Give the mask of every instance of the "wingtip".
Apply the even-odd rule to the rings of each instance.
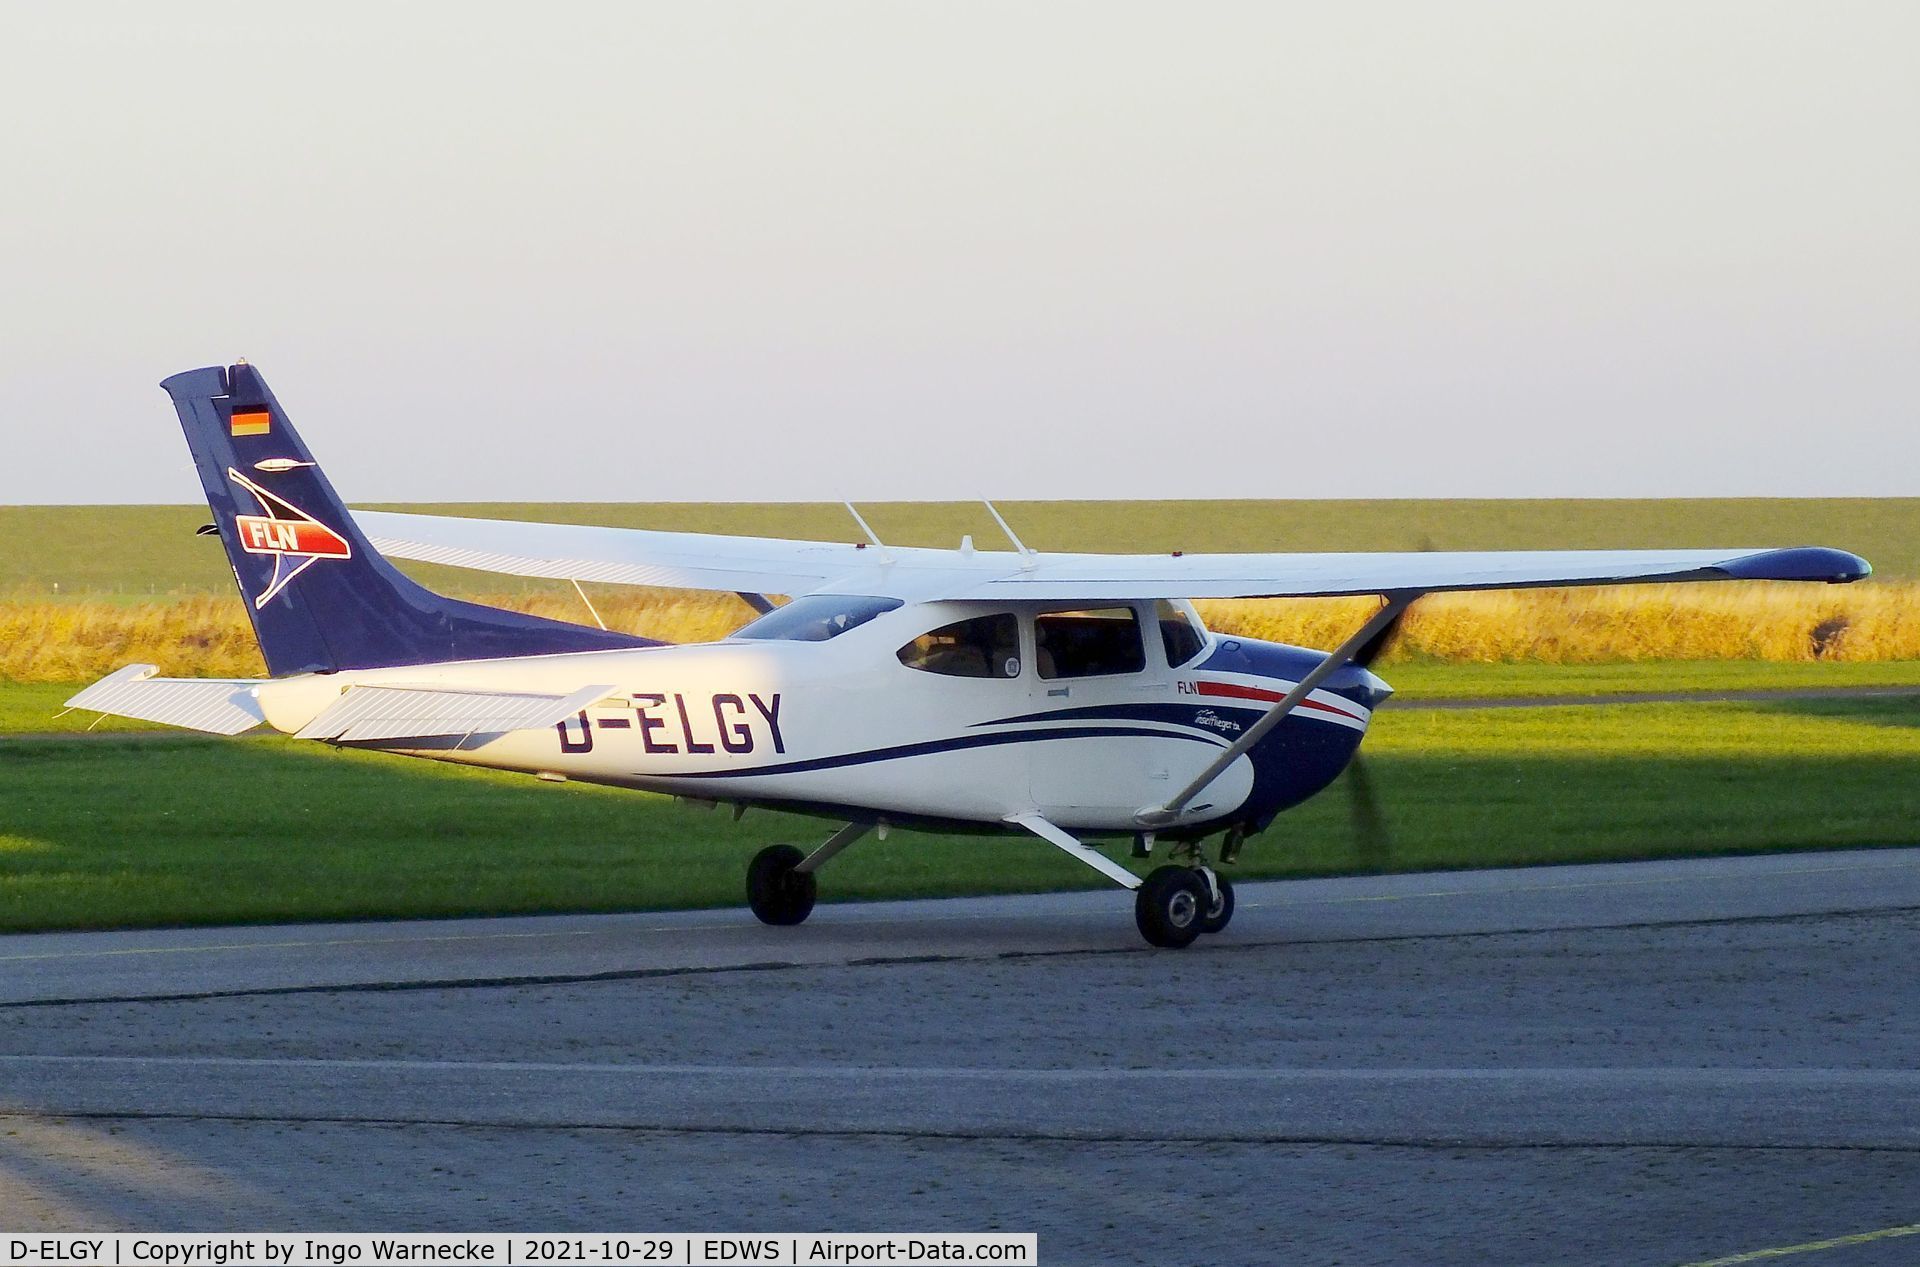
[[[1764,551],[1729,560],[1717,569],[1733,579],[1782,581],[1787,580],[1816,581],[1839,584],[1859,581],[1872,575],[1872,566],[1865,558],[1847,551],[1824,547],[1797,547]]]

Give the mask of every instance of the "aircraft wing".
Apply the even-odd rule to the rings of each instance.
[[[1846,582],[1861,579],[1872,572],[1865,560],[1846,552],[1816,547],[1785,549],[1250,554],[1122,556],[1042,555],[1030,570],[984,579],[951,597],[977,599],[996,597],[1045,599],[1228,598],[1332,596],[1403,592],[1408,593],[1740,579]]]
[[[1194,554],[1086,554],[924,549],[360,511],[354,515],[378,550],[394,557],[527,576],[673,587],[797,595],[821,589],[910,599],[1086,601],[1161,598],[1232,598],[1325,596],[1739,579],[1846,582],[1869,576],[1872,568],[1856,554],[1820,547],[1669,550]]]
[[[873,548],[851,544],[420,515],[356,510],[353,516],[378,551],[391,557],[532,577],[722,591],[791,594],[809,592],[867,566]]]

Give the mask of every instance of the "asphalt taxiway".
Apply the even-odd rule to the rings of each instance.
[[[0,937],[0,1223],[10,1227],[310,1227],[1038,1230],[1044,1262],[1690,1262],[1871,1234],[1805,1254],[1817,1264],[1911,1261],[1920,1204],[1920,850],[1879,850],[1244,885],[1234,927],[1184,953],[1145,950],[1120,892],[822,907],[805,927],[767,930],[740,911]]]

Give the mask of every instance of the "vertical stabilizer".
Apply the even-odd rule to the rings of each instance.
[[[402,574],[370,546],[257,370],[243,362],[179,373],[161,383],[173,400],[214,518],[269,669],[274,675],[651,646],[652,640],[478,605],[434,594]]]

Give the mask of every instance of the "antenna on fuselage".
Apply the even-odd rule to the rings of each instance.
[[[892,563],[894,559],[890,551],[873,530],[851,501],[843,501],[843,506],[847,509],[868,539],[880,552],[882,563]]]
[[[1037,555],[1022,542],[1005,519],[989,499],[981,498],[983,503],[999,526],[1021,556],[1023,569],[1032,570],[1037,564]]]

